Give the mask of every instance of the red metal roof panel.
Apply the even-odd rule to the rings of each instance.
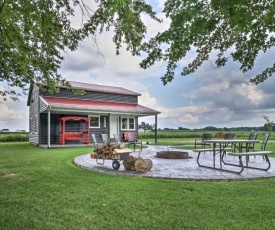
[[[64,98],[52,97],[44,96],[43,98],[48,104],[50,106],[54,108],[59,108],[76,109],[74,110],[80,109],[97,111],[116,112],[122,112],[137,113],[156,114],[160,113],[160,112],[138,104],[130,104],[124,103],[108,102],[98,101],[86,100],[76,99]]]

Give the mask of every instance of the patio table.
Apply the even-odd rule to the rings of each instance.
[[[212,149],[213,157],[213,167],[204,165],[202,165],[199,161],[200,156],[201,152],[199,152],[197,158],[197,162],[200,167],[202,167],[224,171],[236,173],[241,173],[231,170],[222,168],[223,164],[228,164],[223,161],[223,158],[225,154],[225,148],[226,148],[231,144],[235,146],[241,153],[242,148],[241,147],[244,143],[246,147],[246,150],[248,150],[248,148],[249,144],[254,143],[259,143],[259,141],[257,140],[253,140],[233,139],[223,139],[221,140],[215,139],[211,140],[202,140],[202,142],[208,143],[213,145],[213,151]],[[217,156],[219,152],[220,159],[220,163],[219,167],[216,167],[216,154]],[[242,162],[240,162],[240,167],[242,167]]]

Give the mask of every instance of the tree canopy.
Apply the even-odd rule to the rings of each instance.
[[[145,13],[157,20],[151,6],[142,1],[136,0],[116,0],[102,1],[96,0],[96,10],[91,9],[86,5],[84,0],[0,0],[0,81],[8,83],[10,90],[4,90],[0,88],[0,95],[6,100],[8,96],[16,100],[19,94],[15,91],[13,87],[19,87],[24,90],[29,84],[38,83],[40,88],[51,92],[55,92],[59,89],[55,86],[60,84],[65,85],[70,89],[73,89],[67,81],[58,72],[63,58],[63,52],[67,50],[76,50],[80,41],[86,37],[105,30],[114,29],[114,40],[118,54],[122,42],[127,43],[129,50],[135,55],[147,29],[141,19],[141,13]],[[82,14],[82,24],[77,28],[72,27],[72,21],[78,9]]]
[[[185,57],[190,50],[195,48],[196,56],[181,72],[182,75],[188,75],[195,72],[201,66],[204,61],[209,60],[210,53],[214,51],[217,53],[215,63],[217,67],[223,67],[231,57],[233,61],[239,62],[241,65],[240,69],[244,72],[251,70],[255,63],[255,60],[260,52],[265,52],[274,46],[275,40],[274,36],[275,28],[275,5],[273,0],[166,0],[163,12],[171,21],[170,27],[162,33],[159,33],[147,43],[144,44],[142,49],[149,55],[141,62],[141,67],[146,68],[152,65],[157,61],[163,60],[167,62],[167,69],[166,73],[162,78],[164,85],[173,80],[178,61]],[[275,64],[265,69],[250,81],[257,84],[264,81],[274,73],[275,69]],[[168,48],[163,49],[163,45]]]
[[[0,81],[6,82],[11,88],[6,90],[0,89],[0,94],[5,100],[9,95],[15,99],[18,95],[12,88],[17,86],[24,89],[35,82],[40,83],[41,88],[52,92],[56,91],[55,85],[62,84],[71,89],[70,84],[58,73],[63,57],[64,50],[76,50],[80,41],[89,36],[109,30],[114,30],[113,40],[118,54],[123,42],[127,45],[127,49],[134,55],[139,55],[144,51],[147,55],[140,65],[145,69],[153,65],[158,61],[165,61],[167,65],[166,73],[161,78],[164,85],[173,80],[178,62],[184,58],[191,50],[195,49],[196,57],[187,66],[182,69],[182,75],[187,75],[195,72],[204,62],[208,60],[212,52],[216,53],[215,63],[217,67],[222,67],[231,59],[241,64],[240,69],[244,72],[251,70],[259,53],[268,51],[274,46],[275,14],[275,5],[273,0],[165,0],[163,12],[171,22],[168,29],[152,38],[147,42],[143,42],[147,29],[142,18],[142,14],[147,14],[153,19],[159,21],[152,7],[143,0],[95,0],[95,6],[92,10],[83,0],[0,0]],[[275,72],[275,63],[252,78],[251,82],[257,84],[264,81]],[[82,14],[82,24],[77,28],[72,27],[72,21],[78,9]]]

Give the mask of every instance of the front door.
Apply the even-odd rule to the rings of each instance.
[[[114,136],[114,134],[118,134],[119,132],[119,128],[118,130],[119,124],[118,126],[119,122],[119,118],[120,117],[111,115],[110,118],[110,138],[113,138]]]

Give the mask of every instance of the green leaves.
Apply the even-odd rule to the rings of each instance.
[[[68,2],[64,1],[58,1],[56,2],[48,0],[39,1],[15,0],[7,0],[1,3],[0,24],[0,32],[1,36],[0,49],[0,80],[7,82],[10,87],[19,87],[25,90],[28,85],[37,82],[48,84],[50,88],[63,79],[57,72],[63,59],[60,52],[67,47],[71,49],[75,49],[78,44],[71,40],[75,36],[75,31],[70,28],[70,22],[67,16],[71,14],[71,9]],[[5,100],[9,95],[15,98],[20,95],[12,90],[0,91]]]
[[[141,14],[147,14],[153,19],[158,20],[150,5],[146,4],[144,0],[114,0],[96,1],[98,4],[95,12],[87,6],[84,1],[72,0],[73,1],[63,0],[38,0],[34,1],[24,0],[2,0],[0,3],[0,80],[7,82],[10,87],[16,86],[25,89],[34,82],[38,82],[41,88],[50,92],[56,92],[57,88],[55,86],[59,84],[65,84],[69,89],[73,89],[58,72],[63,58],[61,52],[67,49],[74,50],[77,48],[80,41],[89,36],[105,30],[109,30],[113,29],[115,33],[113,39],[118,55],[122,43],[127,44],[127,49],[134,55],[138,55],[141,43],[146,31],[146,27],[141,19]],[[73,17],[75,9],[81,9],[82,15],[83,27],[77,30],[71,26],[71,17]],[[11,90],[2,90],[0,94],[5,100],[9,95],[16,98],[18,94]]]
[[[240,69],[244,72],[251,70],[255,64],[255,60],[261,51],[265,52],[274,46],[275,19],[274,21],[275,6],[273,0],[263,1],[248,0],[240,1],[235,0],[230,1],[214,0],[210,1],[192,0],[179,1],[175,0],[167,0],[163,11],[171,21],[169,29],[153,38],[140,48],[149,55],[141,63],[141,68],[147,68],[161,60],[167,61],[167,70],[165,75],[161,78],[164,84],[172,81],[174,77],[174,71],[177,65],[177,62],[184,58],[191,49],[196,48],[196,56],[188,65],[183,68],[182,75],[187,75],[195,72],[201,66],[203,62],[209,59],[209,56],[212,51],[218,51],[215,62],[218,68],[224,66],[230,57],[235,61],[242,63]],[[264,70],[250,81],[257,84],[262,82],[273,74],[275,70],[274,65]],[[230,56],[224,56],[230,51]]]
[[[143,42],[147,29],[142,19],[142,15],[146,14],[153,19],[160,22],[151,6],[143,0],[96,0],[97,5],[94,11],[85,5],[85,1],[73,0],[38,0],[34,1],[24,0],[0,0],[0,80],[8,83],[10,87],[19,87],[25,89],[34,82],[40,82],[42,88],[47,84],[49,92],[55,92],[57,84],[64,84],[70,88],[66,81],[58,72],[63,59],[62,52],[67,49],[76,50],[80,41],[87,37],[110,30],[114,31],[113,41],[118,55],[123,43],[127,45],[127,49],[134,55],[138,55],[142,52],[147,53],[147,57],[139,64],[145,70],[159,61],[165,61],[167,65],[166,73],[161,78],[164,84],[173,81],[177,63],[184,58],[190,51],[195,49],[196,56],[182,69],[182,75],[187,75],[193,73],[208,59],[211,52],[215,51],[217,55],[213,62],[219,67],[225,66],[230,57],[241,64],[240,69],[244,72],[251,70],[255,64],[256,59],[260,51],[266,52],[274,46],[275,40],[274,34],[275,26],[275,5],[273,0],[210,0],[166,0],[163,11],[167,18],[171,20],[170,27],[165,31],[156,35],[147,42]],[[257,84],[264,81],[275,72],[275,63],[257,75],[250,81]],[[71,25],[71,20],[76,9],[82,10],[82,28],[74,29]],[[5,100],[9,95],[16,99],[18,95],[14,90],[1,90],[0,94]]]

